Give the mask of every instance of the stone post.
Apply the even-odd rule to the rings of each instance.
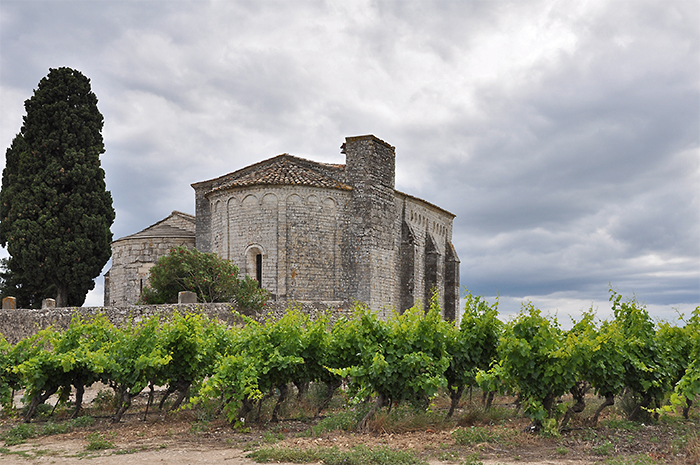
[[[42,309],[50,308],[54,308],[56,306],[56,302],[55,299],[47,298],[42,301]]]
[[[16,298],[14,297],[6,297],[2,299],[2,309],[16,309]]]
[[[178,293],[178,304],[188,304],[197,303],[197,297],[196,293],[188,291],[182,291]]]

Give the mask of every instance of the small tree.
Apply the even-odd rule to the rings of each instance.
[[[256,281],[247,276],[239,279],[239,270],[234,264],[211,253],[206,253],[180,246],[172,249],[169,254],[160,258],[157,263],[150,271],[149,284],[143,289],[140,301],[146,304],[176,303],[180,291],[188,291],[195,292],[199,301],[206,302],[236,302],[240,309],[260,311],[269,297],[269,293],[260,287]]]

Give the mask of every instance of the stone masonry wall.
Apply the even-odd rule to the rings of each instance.
[[[248,188],[239,188],[221,191],[211,195],[212,251],[222,257],[233,261],[243,273],[255,278],[256,272],[255,254],[262,254],[262,286],[273,294],[276,300],[346,300],[350,297],[343,289],[340,281],[341,267],[340,231],[345,208],[349,195],[348,191],[300,186],[260,186]]]
[[[347,225],[344,231],[343,252],[347,286],[350,294],[359,300],[368,303],[372,309],[378,310],[383,306],[395,306],[399,303],[395,298],[395,272],[398,255],[398,242],[396,242],[395,220],[397,213],[395,199],[395,148],[380,139],[371,136],[347,137],[345,144],[347,182],[353,187],[351,200],[347,212]]]
[[[149,277],[150,269],[161,256],[167,255],[172,247],[179,246],[194,247],[194,238],[131,238],[113,242],[112,247],[112,255],[113,265],[109,275],[109,293],[105,293],[106,299],[105,304],[109,306],[124,306],[137,302],[142,289],[147,283]]]
[[[459,296],[455,301],[454,294],[459,295],[459,277],[458,273],[459,261],[451,244],[453,220],[453,216],[443,210],[417,198],[398,192],[396,192],[397,204],[402,206],[402,214],[397,216],[396,230],[397,244],[401,244],[403,256],[413,259],[411,264],[400,263],[396,270],[397,283],[396,288],[398,293],[406,292],[406,286],[411,282],[412,288],[413,303],[426,303],[429,299],[432,286],[436,286],[439,296],[439,301],[445,317],[450,319],[459,304]],[[446,260],[451,260],[450,280],[449,287],[446,278]],[[409,302],[406,296],[396,295],[396,301]],[[457,269],[456,280],[454,270],[455,262]],[[411,243],[406,242],[410,235]]]
[[[174,312],[187,313],[200,313],[219,320],[231,326],[243,324],[241,318],[234,314],[235,304],[225,303],[209,304],[133,305],[122,307],[75,307],[36,309],[0,309],[0,332],[8,342],[15,344],[21,340],[35,334],[40,330],[52,326],[57,329],[67,329],[74,315],[79,315],[84,318],[90,318],[103,313],[115,326],[120,326],[132,319],[136,322],[154,315],[159,315],[167,320]],[[320,302],[268,302],[263,312],[249,316],[261,322],[267,318],[278,319],[292,306],[308,314],[313,318],[323,313],[330,312],[331,322],[343,316],[351,316],[353,308],[350,302]]]

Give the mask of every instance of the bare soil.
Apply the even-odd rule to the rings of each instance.
[[[277,423],[256,423],[245,432],[234,429],[225,420],[199,421],[197,412],[187,410],[168,414],[155,410],[143,421],[144,397],[130,409],[120,424],[113,424],[109,413],[87,405],[86,413],[96,418],[93,424],[65,434],[37,437],[18,445],[6,446],[0,440],[0,464],[56,464],[75,463],[89,459],[90,464],[157,463],[179,464],[218,463],[233,465],[250,465],[257,463],[245,456],[260,447],[288,447],[299,449],[322,447],[336,447],[343,450],[362,444],[372,448],[380,445],[401,450],[410,450],[433,465],[463,463],[467,457],[476,457],[485,465],[505,464],[570,465],[601,463],[611,459],[625,460],[616,463],[641,464],[663,463],[678,464],[700,464],[700,444],[698,440],[698,417],[677,424],[666,422],[650,425],[588,428],[574,423],[572,430],[557,438],[547,438],[522,431],[528,426],[528,420],[516,417],[503,420],[498,424],[480,419],[472,419],[462,411],[455,412],[456,422],[401,431],[378,422],[373,425],[374,432],[366,434],[336,431],[313,436],[310,429],[316,422],[311,420],[284,420]],[[510,432],[505,440],[466,446],[458,444],[452,434],[455,428],[472,426]],[[95,439],[95,432],[113,445],[103,450],[87,450],[88,445]],[[19,424],[21,419],[3,417],[0,421],[0,434]],[[684,432],[691,431],[691,444],[683,443],[678,424]],[[72,412],[60,410],[53,421],[58,422]],[[510,399],[499,399],[505,406]],[[87,401],[95,397],[95,388]],[[34,423],[40,424],[46,420],[38,419]]]

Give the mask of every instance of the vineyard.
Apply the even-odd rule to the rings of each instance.
[[[443,320],[435,298],[426,310],[418,306],[384,321],[360,304],[351,318],[342,318],[331,325],[329,316],[314,319],[293,309],[278,319],[259,322],[240,316],[245,323],[233,328],[198,314],[175,314],[165,321],[155,317],[117,327],[101,316],[86,320],[75,315],[67,331],[44,330],[13,345],[0,336],[0,399],[5,413],[12,413],[14,392],[25,389],[22,420],[29,423],[51,396],[58,395],[58,405],[66,406],[73,393],[72,418],[80,417],[84,390],[100,381],[114,390],[112,421],[119,423],[138,395],[148,395],[143,417],[158,409],[205,408],[240,429],[261,419],[261,404],[274,401],[265,421],[278,422],[282,405],[295,392],[300,397],[312,386],[321,393],[314,415],[320,416],[340,391],[349,404],[364,408],[351,428],[365,432],[378,413],[406,407],[419,411],[430,411],[439,392],[450,399],[443,416],[452,417],[465,392],[477,389],[484,394],[487,407],[495,395],[510,394],[530,423],[527,430],[556,437],[567,430],[575,417],[577,424],[596,426],[603,411],[625,397],[628,420],[652,422],[663,413],[675,411],[687,419],[700,393],[700,306],[680,325],[652,321],[643,305],[610,291],[614,319],[601,321],[590,311],[569,330],[562,330],[555,317],[544,316],[531,304],[524,304],[518,316],[505,323],[498,318],[498,304],[467,294],[460,326]],[[600,398],[591,415],[581,418],[587,403]],[[156,400],[156,386],[167,388]]]

